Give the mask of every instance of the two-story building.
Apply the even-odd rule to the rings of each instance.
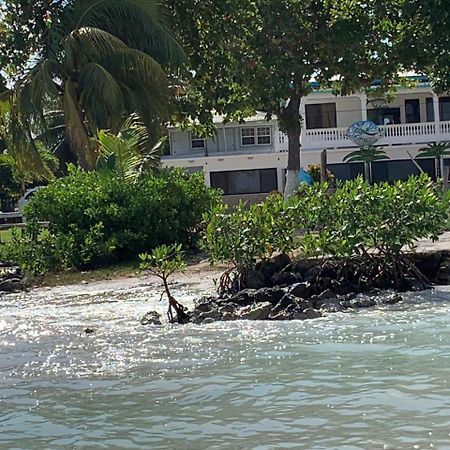
[[[301,148],[301,165],[306,169],[309,164],[319,163],[321,150],[327,149],[328,169],[339,179],[351,179],[364,171],[361,163],[347,163],[343,161],[346,154],[357,149],[356,145],[348,138],[346,133],[349,126],[360,120],[370,120],[381,126],[382,136],[376,145],[383,148],[389,158],[373,164],[373,180],[403,179],[419,171],[411,159],[416,157],[420,148],[434,142],[450,141],[450,96],[437,96],[426,81],[422,80],[413,88],[398,88],[394,101],[388,102],[382,98],[371,98],[364,94],[344,96],[334,96],[331,91],[317,91],[304,98],[299,109],[302,119]],[[190,171],[203,171],[206,183],[211,186],[221,188],[226,195],[266,193],[277,189],[283,192],[287,162],[288,137],[279,130],[276,119],[267,120],[265,113],[259,113],[242,123],[223,123],[220,117],[215,118],[217,129],[215,137],[211,139],[204,139],[174,127],[169,130],[170,155],[163,158],[163,166],[183,167]],[[434,161],[430,159],[417,159],[417,163],[427,172],[434,176]]]

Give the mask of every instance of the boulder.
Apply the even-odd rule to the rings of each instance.
[[[265,286],[266,285],[266,281],[264,275],[258,270],[249,270],[247,274],[246,283],[247,288],[252,289],[259,289]]]
[[[277,272],[278,271],[283,271],[286,267],[290,265],[292,261],[291,260],[289,256],[285,254],[281,254],[272,259],[274,264],[275,264]]]
[[[303,313],[307,319],[313,319],[317,318],[322,317],[322,314],[318,311],[312,308],[309,308],[303,311]]]
[[[275,305],[285,296],[285,291],[279,287],[273,287],[271,288],[263,288],[258,290],[254,295],[254,301],[258,303],[263,302],[269,302],[273,305]]]
[[[301,276],[298,276],[300,275],[289,272],[283,271],[279,273],[277,273],[271,277],[270,281],[273,286],[285,286],[290,285],[299,281],[301,281]]]
[[[256,290],[254,289],[245,289],[233,295],[226,301],[233,303],[234,303],[240,306],[246,306],[251,304],[254,303]]]
[[[240,319],[249,320],[263,320],[267,319],[269,314],[273,307],[273,305],[269,302],[262,302],[264,303],[259,303],[241,310],[239,317]]]
[[[262,261],[257,264],[256,266],[256,270],[260,272],[262,274],[266,281],[269,281],[272,276],[277,272],[277,266],[273,261],[265,260],[267,261]]]
[[[12,293],[21,291],[23,288],[21,281],[19,278],[9,278],[1,281],[0,282],[0,292],[5,292]]]
[[[308,282],[299,282],[301,283],[296,283],[294,284],[290,287],[288,292],[293,295],[297,297],[303,298],[307,298],[311,296],[312,294],[312,287],[310,283]]]
[[[158,312],[154,311],[150,311],[144,315],[140,321],[141,325],[162,325],[161,319],[161,315]]]

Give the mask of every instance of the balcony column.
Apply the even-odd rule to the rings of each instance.
[[[439,103],[439,97],[435,94],[433,94],[433,104],[434,118],[435,130],[436,140],[439,142],[441,139],[440,118]]]
[[[361,120],[365,121],[366,119],[367,121],[367,95],[365,94],[360,94],[359,96],[361,104]]]

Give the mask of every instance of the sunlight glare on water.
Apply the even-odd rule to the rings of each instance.
[[[285,448],[324,449],[450,449],[450,291],[444,289],[418,294],[408,294],[400,304],[302,322],[219,322],[202,326],[140,326],[139,319],[150,309],[165,310],[149,286],[134,289],[69,292],[56,289],[0,297],[0,449],[209,449],[248,448],[259,450]],[[196,294],[179,288],[176,296],[189,304]],[[95,333],[84,334],[85,327],[93,327]]]

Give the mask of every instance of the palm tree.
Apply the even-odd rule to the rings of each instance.
[[[442,142],[440,143],[432,143],[423,148],[419,149],[418,157],[430,157],[435,158],[435,171],[436,179],[444,177],[444,160],[445,156],[450,155],[450,142]]]
[[[146,127],[141,123],[136,115],[132,115],[126,120],[117,134],[115,134],[107,130],[102,130],[98,132],[97,138],[99,158],[96,166],[97,170],[110,172],[120,179],[125,182],[136,182],[141,174],[148,170],[156,168],[159,162],[159,143],[148,151],[147,146],[149,137]]]
[[[344,157],[344,161],[351,162],[364,162],[364,177],[367,182],[372,183],[372,163],[376,161],[385,159],[389,159],[389,158],[384,151],[374,146],[362,146],[359,150],[351,152]]]
[[[52,24],[46,35],[46,41],[36,63],[18,87],[22,117],[38,113],[42,118],[49,102],[58,104],[64,115],[65,136],[81,167],[85,169],[92,169],[97,159],[91,137],[95,136],[98,129],[108,129],[117,132],[126,116],[136,111],[155,139],[159,126],[167,120],[169,112],[169,97],[168,82],[163,67],[177,67],[185,56],[165,25],[164,8],[158,0],[69,0],[63,3],[61,15]]]
[[[15,96],[11,94],[3,100],[0,99],[0,165],[9,167],[15,180],[20,183],[21,194],[25,191],[26,185],[30,183],[50,180],[54,177],[53,173],[57,168],[57,161],[45,147],[34,139],[28,123],[22,123],[18,110]]]

